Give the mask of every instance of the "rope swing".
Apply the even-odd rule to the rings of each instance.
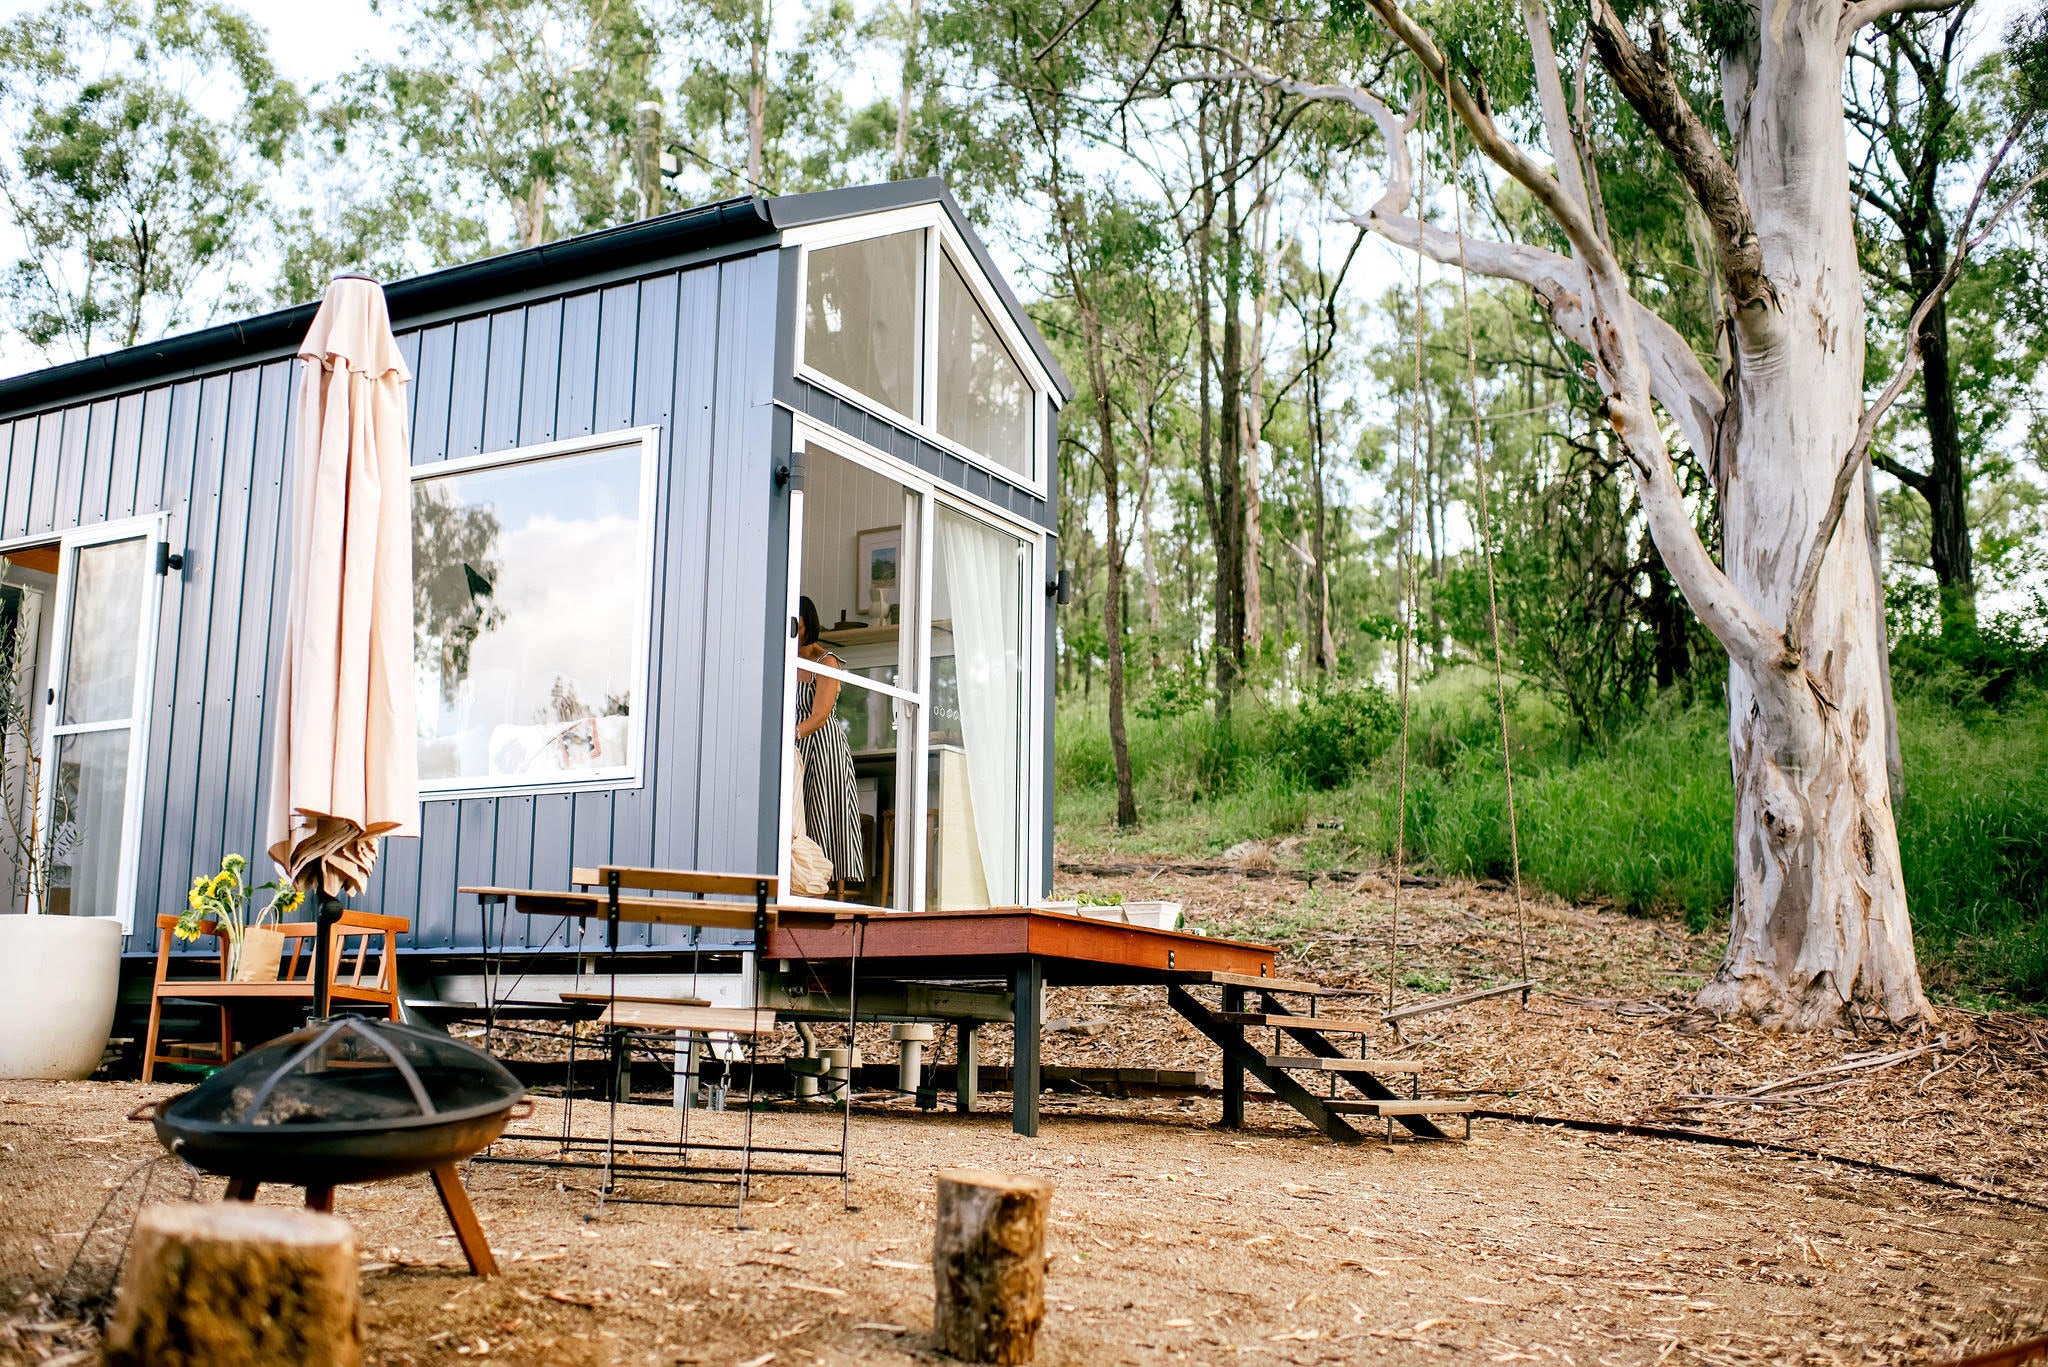
[[[1383,1015],[1398,1030],[1403,1019],[1518,990],[1525,1009],[1535,980],[1530,978],[1528,936],[1511,753],[1511,727],[1505,691],[1505,672],[1500,636],[1486,425],[1482,417],[1461,194],[1456,184],[1457,148],[1455,112],[1445,120],[1455,226],[1468,393],[1477,486],[1478,529],[1488,590],[1488,618],[1500,740],[1521,980],[1402,1007],[1394,1005],[1398,977],[1401,892],[1406,870],[1405,826],[1409,760],[1411,661],[1419,589],[1414,540],[1424,446],[1424,372],[1423,274],[1420,232],[1427,210],[1426,138],[1431,97],[1426,87],[1416,129],[1424,149],[1417,174],[1416,215],[1419,230],[1416,254],[1414,351],[1415,402],[1412,417],[1410,477],[1403,490],[1398,557],[1402,619],[1397,671],[1400,716],[1398,785],[1392,911],[1388,945],[1387,1007]],[[1452,110],[1447,63],[1441,75],[1447,110]]]

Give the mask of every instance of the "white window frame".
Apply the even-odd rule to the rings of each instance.
[[[413,466],[410,477],[414,484],[436,478],[545,462],[602,451],[638,447],[640,459],[639,589],[632,673],[634,700],[628,718],[630,763],[540,782],[514,774],[498,778],[420,779],[421,802],[638,788],[646,782],[646,714],[653,701],[650,694],[655,564],[655,540],[659,426],[644,425],[532,445],[459,457]]]
[[[794,328],[795,373],[800,378],[919,435],[922,439],[1007,482],[1045,498],[1048,488],[1048,431],[1058,404],[1053,382],[942,205],[934,203],[786,230],[781,241],[799,249]],[[923,310],[919,341],[921,417],[906,414],[807,364],[805,354],[810,251],[915,230],[925,230]],[[937,421],[937,330],[940,251],[949,252],[954,265],[1033,392],[1030,408],[1029,471],[1018,471],[941,433]]]
[[[794,414],[791,447],[798,460],[812,444],[920,495],[917,608],[909,690],[806,663],[802,667],[884,693],[915,707],[910,750],[900,748],[904,730],[899,711],[897,862],[911,895],[889,912],[926,911],[927,845],[925,838],[930,740],[931,605],[936,511],[942,504],[1016,537],[1027,545],[1026,699],[1020,770],[1028,800],[1023,803],[1019,873],[1021,905],[1034,903],[1043,884],[1045,699],[1042,692],[1048,652],[1046,595],[1028,590],[1044,583],[1051,534],[1002,508],[941,484],[923,471],[806,415]],[[777,733],[782,751],[777,868],[785,904],[843,910],[847,903],[789,892],[794,769],[797,644],[792,634],[785,641],[782,721]],[[801,594],[804,494],[792,490],[787,572],[787,616],[794,622]]]
[[[168,540],[169,513],[161,512],[88,525],[56,534],[17,538],[0,546],[0,554],[57,542],[59,554],[50,654],[45,673],[47,690],[36,757],[48,779],[39,786],[36,831],[48,832],[54,810],[56,743],[65,736],[124,728],[130,732],[114,910],[109,916],[122,924],[124,933],[133,935],[156,658],[165,575],[157,573],[154,558],[157,544]],[[64,670],[68,664],[72,599],[75,588],[77,553],[80,549],[138,539],[145,543],[146,559],[139,592],[142,596],[130,722],[58,724]],[[29,914],[44,914],[46,909],[32,896]]]

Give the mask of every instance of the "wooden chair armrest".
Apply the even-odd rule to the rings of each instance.
[[[182,918],[177,915],[159,913],[155,920],[160,931],[167,932],[175,930]],[[199,922],[199,934],[204,935],[218,935],[220,931],[218,922],[212,919]]]
[[[345,929],[375,930],[403,933],[410,929],[409,918],[354,910],[343,910],[339,923]]]

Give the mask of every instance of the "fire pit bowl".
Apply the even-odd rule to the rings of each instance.
[[[151,1119],[162,1146],[200,1170],[242,1181],[328,1188],[433,1171],[476,1153],[500,1135],[526,1090],[496,1058],[457,1039],[401,1023],[339,1016],[319,1021],[253,1049],[194,1088],[154,1108]]]

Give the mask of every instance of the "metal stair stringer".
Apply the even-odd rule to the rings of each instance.
[[[1340,1048],[1314,1028],[1314,1016],[1301,1016],[1302,1028],[1282,1027],[1285,1034],[1312,1054],[1322,1058],[1345,1058]],[[1347,1071],[1339,1076],[1370,1100],[1406,1100],[1368,1073]],[[1451,1136],[1424,1115],[1399,1115],[1392,1118],[1418,1138],[1449,1140]],[[1296,1015],[1270,993],[1262,993],[1267,1015]]]
[[[1205,1004],[1177,984],[1168,984],[1168,1002],[1173,1008],[1221,1049],[1227,1061],[1239,1065],[1331,1139],[1341,1143],[1362,1143],[1366,1136],[1323,1105],[1322,1101],[1282,1070],[1268,1067],[1263,1053],[1245,1037],[1244,1028],[1220,1022]]]

